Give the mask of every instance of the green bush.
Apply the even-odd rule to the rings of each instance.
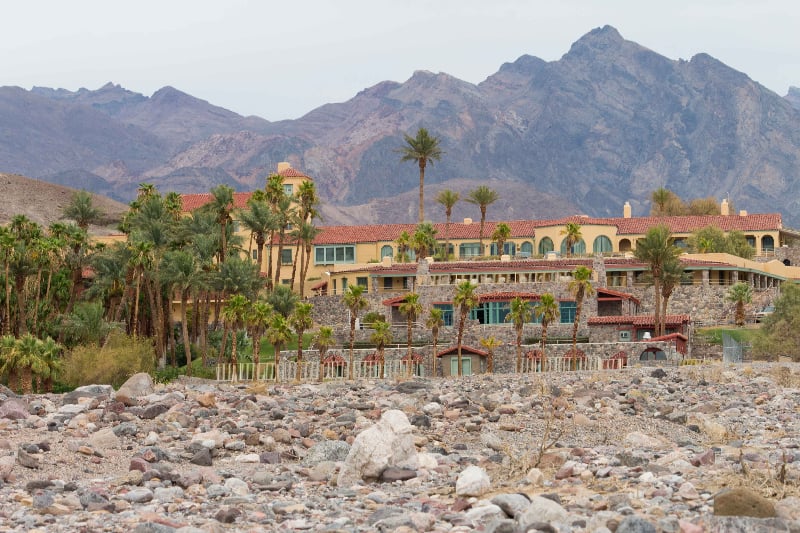
[[[105,346],[99,348],[95,345],[79,346],[73,349],[65,359],[62,377],[65,384],[74,387],[91,384],[109,384],[115,387],[119,387],[132,375],[141,372],[152,373],[155,369],[155,356],[151,340],[147,338],[135,339],[119,332],[113,332],[110,336]]]

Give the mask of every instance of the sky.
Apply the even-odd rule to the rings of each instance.
[[[800,2],[789,0],[289,0],[140,0],[125,3],[105,0],[42,0],[34,2],[4,2],[0,27],[0,86],[97,89],[109,81],[148,96],[167,85],[243,115],[256,115],[271,121],[297,118],[326,103],[343,102],[383,80],[406,82],[417,69],[445,73],[476,84],[525,53],[550,61],[559,60],[576,40],[597,26],[612,25],[626,38],[672,59],[687,59],[704,51],[782,96],[790,86],[800,86]]]

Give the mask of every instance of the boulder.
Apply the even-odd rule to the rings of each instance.
[[[724,490],[714,496],[714,515],[719,516],[745,516],[759,518],[775,517],[777,515],[775,507],[773,503],[756,492],[746,488],[736,488],[728,490]]]
[[[468,497],[471,496],[479,497],[488,492],[491,487],[491,481],[486,471],[479,467],[473,465],[466,468],[458,477],[456,483],[456,495]]]
[[[404,412],[397,410],[389,410],[383,414],[380,420],[374,425],[360,433],[355,439],[340,471],[338,479],[338,486],[343,487],[349,486],[364,480],[374,481],[379,479],[383,471],[389,467],[409,468],[416,469],[418,465],[416,449],[414,443],[411,424]]]
[[[130,377],[119,389],[116,393],[116,399],[128,405],[132,405],[136,403],[138,399],[142,398],[154,392],[154,385],[152,377],[147,373],[137,373]]]

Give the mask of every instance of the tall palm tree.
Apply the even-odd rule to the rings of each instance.
[[[566,256],[570,257],[573,251],[573,247],[577,244],[581,242],[582,238],[581,225],[575,222],[568,222],[565,227],[560,232],[561,235],[565,235],[565,240]]]
[[[446,216],[445,231],[445,249],[443,256],[443,260],[447,261],[449,258],[449,227],[453,208],[460,198],[460,194],[449,189],[445,189],[440,191],[435,200],[444,207]]]
[[[277,233],[277,238],[278,246],[276,267],[274,279],[274,287],[280,283],[280,278],[282,262],[282,254],[284,247],[286,232],[295,216],[295,210],[291,197],[285,196],[279,200],[277,205],[276,218],[276,223],[278,228]],[[293,263],[297,261],[297,257],[292,257]]]
[[[668,214],[668,206],[673,200],[675,194],[662,186],[651,193],[651,216],[664,216]]]
[[[409,362],[409,367],[410,369],[413,362],[412,331],[413,323],[422,312],[423,311],[423,307],[419,300],[420,296],[418,293],[410,292],[405,295],[398,308],[399,312],[407,318],[407,351]]]
[[[232,342],[231,357],[230,361],[233,367],[233,372],[234,380],[238,375],[238,362],[237,355],[238,333],[242,326],[250,304],[249,300],[243,294],[236,294],[229,298],[222,310],[222,317],[224,321],[226,329],[229,329],[232,333]]]
[[[349,285],[344,293],[343,300],[345,305],[349,311],[350,334],[349,341],[349,366],[348,371],[350,380],[353,380],[354,352],[355,328],[357,318],[359,312],[367,308],[368,302],[364,295],[364,287],[359,285]]]
[[[220,227],[221,245],[219,257],[219,262],[224,262],[227,258],[228,252],[227,233],[228,225],[231,220],[231,214],[234,207],[233,202],[233,198],[234,189],[227,185],[222,184],[211,189],[212,200],[207,204],[207,209],[216,215],[216,220]]]
[[[534,308],[534,314],[541,322],[542,331],[541,340],[542,362],[542,371],[546,370],[546,365],[547,359],[546,354],[547,332],[548,326],[560,317],[559,305],[552,293],[545,293],[541,295],[539,303]]]
[[[479,300],[475,292],[475,286],[469,281],[463,281],[457,287],[453,303],[455,307],[459,309],[459,320],[457,342],[457,354],[458,376],[463,376],[462,363],[462,349],[463,335],[467,317],[471,309],[478,305]]]
[[[661,312],[661,321],[659,330],[656,335],[665,335],[665,324],[667,313],[669,300],[673,293],[675,288],[681,284],[686,276],[682,265],[679,259],[675,258],[674,260],[667,261],[664,265],[661,284],[662,307]]]
[[[499,198],[499,194],[495,191],[484,185],[482,185],[469,192],[466,201],[480,207],[481,216],[479,233],[480,253],[481,256],[485,255],[483,245],[484,228],[486,217],[486,213],[487,207],[495,202]]]
[[[17,340],[17,355],[15,363],[19,372],[22,394],[32,394],[33,390],[33,377],[46,372],[48,368],[47,362],[44,360],[41,347],[42,341],[38,339],[28,332]]]
[[[278,313],[274,313],[268,329],[267,328],[266,336],[268,340],[274,347],[274,356],[275,378],[278,379],[279,366],[280,362],[280,353],[283,346],[291,339],[292,333],[287,320],[284,316]]]
[[[253,352],[252,358],[254,365],[253,381],[257,380],[259,374],[261,354],[261,339],[264,335],[271,321],[274,310],[270,304],[262,300],[257,300],[250,305],[246,318],[248,329],[252,338]]]
[[[252,239],[256,242],[256,262],[259,268],[259,272],[263,272],[263,250],[270,232],[276,230],[276,218],[270,209],[269,205],[263,200],[254,200],[252,198],[248,200],[247,209],[239,210],[237,216],[243,227],[250,231]]]
[[[654,287],[654,320],[656,332],[660,331],[662,322],[661,312],[662,286],[664,265],[671,261],[675,261],[680,253],[680,249],[673,245],[671,233],[667,225],[658,225],[648,230],[644,238],[638,240],[634,252],[636,258],[647,263]]]
[[[376,346],[376,351],[378,355],[379,373],[379,377],[384,379],[385,375],[384,369],[385,367],[385,346],[392,342],[393,337],[390,324],[383,320],[378,320],[372,324],[372,328],[374,331],[370,338],[370,339]]]
[[[304,181],[299,184],[298,190],[295,196],[297,202],[296,231],[292,232],[296,242],[295,253],[295,258],[293,265],[291,286],[294,288],[294,284],[298,260],[298,258],[302,259],[302,252],[307,242],[308,235],[300,235],[304,232],[308,233],[310,228],[314,228],[313,223],[314,218],[319,218],[319,208],[320,200],[314,182],[310,181]],[[300,272],[302,279],[303,273],[302,264]],[[310,240],[312,240],[317,235],[313,235]],[[300,293],[302,295],[302,287]],[[306,228],[302,230],[299,228]]]
[[[164,257],[162,269],[163,279],[166,286],[172,290],[168,292],[177,291],[180,298],[180,310],[181,328],[187,372],[188,377],[192,375],[192,358],[187,313],[190,296],[196,296],[198,292],[207,286],[208,281],[207,277],[195,255],[187,251],[181,250],[167,252]]]
[[[504,245],[511,235],[511,229],[509,225],[503,222],[497,224],[492,234],[491,239],[496,242],[497,248],[497,255],[501,257],[504,253]]]
[[[590,296],[595,293],[591,283],[591,270],[584,266],[579,266],[572,272],[572,278],[568,285],[568,289],[575,298],[576,308],[573,325],[572,340],[572,349],[573,355],[576,351],[577,336],[584,300],[586,296]]]
[[[321,231],[310,222],[298,219],[297,223],[289,235],[297,242],[296,251],[293,263],[290,288],[294,289],[294,285],[298,268],[298,262],[300,267],[299,294],[303,294],[305,282],[311,254],[313,247],[313,241]]]
[[[313,346],[316,347],[319,353],[319,367],[318,380],[321,382],[324,376],[324,367],[323,362],[328,349],[335,344],[335,339],[332,326],[321,326],[318,331],[313,340]]]
[[[431,359],[432,376],[436,377],[436,359],[438,340],[440,329],[444,324],[443,315],[443,309],[433,307],[429,310],[429,314],[425,324],[431,331],[432,336],[433,348]]]
[[[727,293],[726,298],[727,300],[735,303],[735,322],[737,326],[742,327],[745,325],[745,305],[752,302],[752,288],[748,283],[738,282],[730,287]]]
[[[296,304],[293,312],[289,318],[289,324],[296,332],[298,340],[297,340],[296,381],[300,382],[302,374],[301,370],[303,359],[303,334],[313,326],[313,322],[311,313],[313,308],[313,304],[305,302],[300,302]]]
[[[12,320],[11,311],[11,280],[10,276],[11,256],[14,250],[15,238],[9,229],[4,226],[0,226],[0,252],[2,255],[4,274],[5,296],[4,300],[3,334],[10,335],[12,330],[11,325]]]
[[[440,148],[439,139],[430,135],[426,129],[420,127],[415,137],[404,134],[405,145],[401,147],[398,151],[402,156],[400,161],[413,161],[418,163],[420,184],[419,189],[419,223],[424,222],[424,184],[425,170],[428,163],[432,165],[434,161],[439,161],[444,152]]]
[[[521,372],[522,348],[521,349],[524,325],[532,320],[532,312],[530,302],[519,297],[516,297],[510,301],[510,310],[504,319],[513,323],[516,334],[516,373]]]
[[[503,344],[502,341],[493,336],[490,336],[485,338],[481,338],[479,341],[482,346],[487,349],[487,373],[494,373],[494,353],[495,349]]]
[[[267,241],[269,244],[268,252],[267,281],[268,290],[272,290],[273,286],[272,282],[273,262],[273,246],[275,233],[279,230],[279,224],[277,219],[277,215],[281,201],[287,197],[283,183],[283,177],[278,174],[270,174],[267,179],[265,189],[265,198],[272,212],[276,217],[275,227],[271,230]]]
[[[291,315],[299,301],[299,296],[295,293],[293,293],[288,285],[281,284],[275,287],[273,291],[267,296],[267,300],[276,312],[287,318]]]
[[[102,216],[102,212],[93,206],[92,195],[84,190],[74,192],[69,204],[62,209],[62,217],[74,220],[75,222],[82,230],[87,231],[90,224],[96,221]]]
[[[410,234],[404,230],[400,234],[395,242],[397,245],[397,262],[405,263],[409,261],[409,256],[408,252],[412,246],[412,238]]]

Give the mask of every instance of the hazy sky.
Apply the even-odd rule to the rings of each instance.
[[[0,85],[37,86],[95,89],[110,81],[148,96],[166,84],[244,115],[257,115],[270,120],[297,118],[323,104],[348,100],[361,90],[384,80],[405,81],[417,70],[444,72],[476,84],[497,71],[501,65],[527,53],[549,61],[559,59],[577,39],[596,27],[610,24],[625,37],[672,59],[687,58],[704,51],[783,96],[790,85],[800,86],[800,3],[796,0],[545,0],[290,0],[278,1],[216,0],[140,0],[125,3],[106,0],[4,2],[0,24]]]

